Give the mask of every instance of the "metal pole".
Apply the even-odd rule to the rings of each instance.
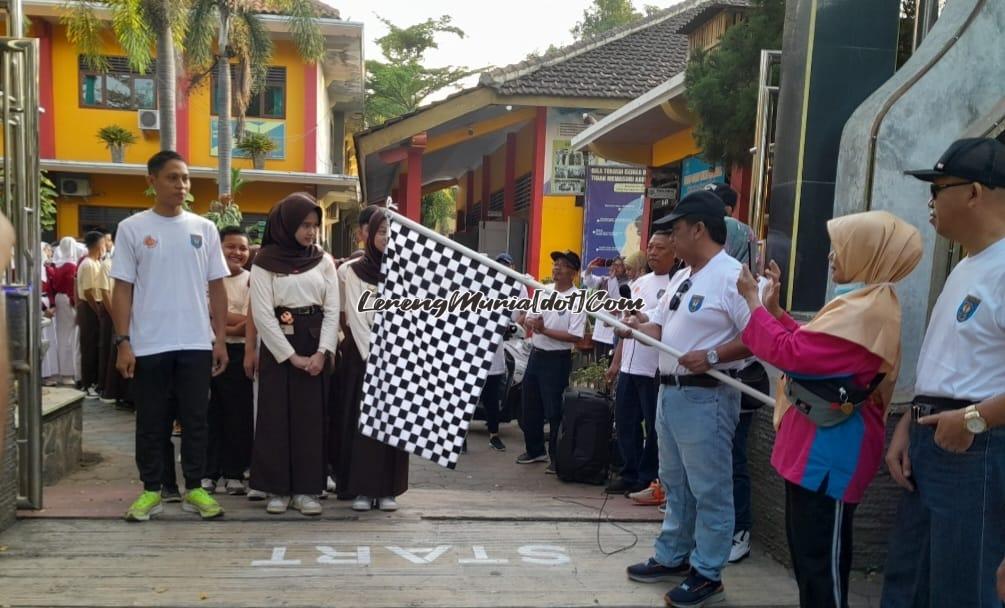
[[[24,34],[23,28],[24,24],[24,17],[23,4],[22,0],[7,0],[8,23],[7,24],[8,36],[15,38],[23,38]]]
[[[390,209],[384,208],[384,212],[389,218],[447,247],[496,270],[528,286],[551,293],[553,289],[539,282],[529,275],[524,275],[458,243]],[[631,331],[633,339],[679,359],[684,354],[657,340],[640,332],[633,330],[616,318],[602,311],[585,313],[619,329]],[[774,399],[713,368],[707,373],[724,383],[766,404],[774,406]]]
[[[750,216],[748,220],[758,239],[766,237],[762,221],[766,197],[767,175],[769,169],[774,116],[772,105],[778,92],[779,87],[771,85],[771,68],[780,61],[781,52],[772,50],[761,50],[756,123],[755,121],[756,146],[754,150],[753,171],[755,184],[751,191]]]

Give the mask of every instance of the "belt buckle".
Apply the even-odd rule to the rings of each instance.
[[[912,421],[917,421],[924,416],[931,415],[935,409],[929,405],[914,403],[911,407],[911,411]]]

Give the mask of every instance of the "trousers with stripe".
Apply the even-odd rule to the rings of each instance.
[[[800,606],[804,608],[846,608],[848,604],[849,573],[852,559],[852,540],[853,516],[856,505],[837,500],[827,495],[824,490],[812,491],[786,481],[786,529],[791,558],[799,590]]]

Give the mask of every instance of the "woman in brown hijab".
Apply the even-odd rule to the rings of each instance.
[[[295,193],[284,198],[270,211],[262,244],[251,271],[251,304],[255,327],[260,340],[257,422],[251,471],[250,486],[271,495],[266,510],[270,513],[283,513],[291,505],[305,515],[320,515],[322,508],[317,498],[325,488],[326,472],[325,410],[329,398],[330,356],[337,348],[340,298],[334,261],[315,244],[322,218],[321,209],[309,194]]]
[[[766,273],[771,281],[761,302],[756,283],[745,268],[736,285],[751,309],[751,319],[741,338],[756,357],[782,370],[787,375],[779,387],[774,419],[777,432],[770,462],[785,480],[787,537],[803,607],[847,607],[849,572],[852,554],[852,527],[854,510],[878,470],[883,454],[886,412],[896,381],[901,355],[901,308],[893,284],[909,275],[922,257],[922,241],[917,229],[885,211],[871,211],[831,219],[827,225],[832,247],[831,264],[833,282],[844,287],[807,325],[800,326],[778,306],[779,270],[774,261]]]
[[[358,429],[363,382],[370,345],[370,338],[374,312],[358,312],[357,302],[365,291],[376,293],[381,277],[381,263],[388,240],[388,224],[384,213],[377,209],[370,218],[365,252],[362,258],[350,265],[342,284],[347,332],[340,349],[337,399],[334,409],[339,436],[334,461],[339,497],[355,497],[352,508],[358,511],[370,511],[375,501],[381,510],[390,511],[397,509],[395,498],[408,490],[408,453],[362,435]]]

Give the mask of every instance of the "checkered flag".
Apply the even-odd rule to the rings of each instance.
[[[371,339],[359,423],[362,434],[449,468],[455,467],[470,420],[488,375],[493,355],[503,338],[503,329],[510,316],[505,312],[458,310],[438,317],[430,312],[391,310],[376,312]],[[385,278],[378,287],[380,298],[448,299],[453,292],[481,292],[484,298],[518,297],[520,290],[518,281],[468,256],[435,241],[391,219],[389,240],[382,266]]]

